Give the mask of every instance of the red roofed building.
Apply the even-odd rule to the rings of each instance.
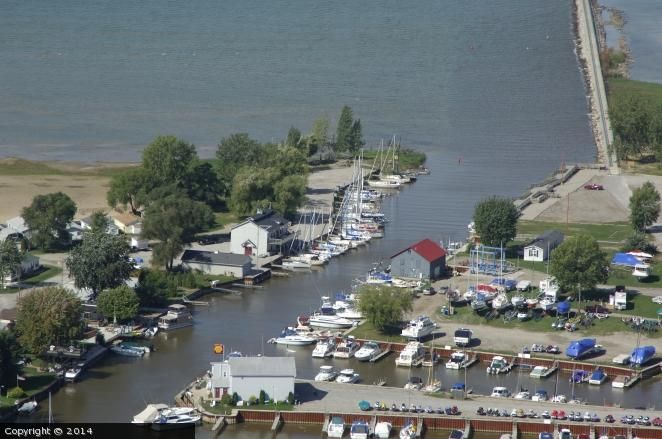
[[[445,271],[445,260],[447,252],[440,245],[429,239],[425,239],[412,245],[396,254],[391,257],[391,274],[399,277],[414,278],[439,279]]]

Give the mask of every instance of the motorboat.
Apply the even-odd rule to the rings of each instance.
[[[361,376],[352,369],[344,369],[342,370],[341,370],[335,381],[339,383],[357,383]]]
[[[510,305],[508,299],[508,297],[503,293],[499,293],[492,301],[492,308],[496,310],[502,310],[509,306]]]
[[[540,389],[535,391],[534,395],[531,397],[532,401],[539,402],[547,401],[549,399],[548,396],[547,391],[542,389]]]
[[[416,424],[412,421],[408,421],[404,427],[400,430],[399,437],[401,439],[415,439],[417,435],[417,431]]]
[[[556,304],[556,298],[552,296],[545,295],[542,299],[539,300],[538,305],[542,310],[547,311],[552,310]]]
[[[518,295],[516,295],[511,298],[511,304],[516,308],[522,306],[525,302],[526,301],[525,297]]]
[[[359,361],[370,361],[376,357],[382,352],[379,344],[373,341],[369,341],[364,343],[362,347],[353,355]]]
[[[376,423],[374,431],[374,436],[379,439],[388,439],[390,436],[392,428],[392,424],[391,423],[382,421],[383,422],[380,422]]]
[[[510,391],[505,387],[498,386],[493,388],[493,390],[491,394],[492,397],[510,397],[511,395]]]
[[[336,315],[315,314],[309,317],[310,326],[318,327],[322,328],[341,329],[346,329],[351,327],[355,324],[353,321]]]
[[[578,384],[579,383],[584,383],[588,382],[589,378],[589,374],[587,371],[581,370],[574,370],[569,378],[569,382]]]
[[[552,398],[551,402],[556,403],[567,403],[567,398],[565,395],[561,394],[557,394]]]
[[[440,380],[431,380],[421,389],[423,392],[430,393],[435,393],[440,392],[442,388],[442,384]]]
[[[350,439],[367,439],[370,435],[370,429],[366,421],[362,420],[356,420],[351,424],[350,431]]]
[[[365,283],[378,285],[391,284],[393,280],[392,276],[388,273],[377,271],[373,271],[368,273]]]
[[[439,355],[435,352],[431,351],[427,351],[424,355],[422,362],[422,366],[425,367],[432,367],[439,362]]]
[[[322,365],[314,379],[316,381],[334,381],[338,375],[337,370],[333,366],[327,365]]]
[[[426,316],[420,316],[410,321],[407,327],[402,330],[401,336],[411,339],[419,339],[425,337],[429,335],[433,332],[436,327],[436,324],[430,320],[430,318]]]
[[[333,416],[330,421],[327,428],[327,436],[330,438],[340,438],[344,435],[345,427],[344,419],[339,416]]]
[[[581,340],[572,341],[566,349],[566,355],[570,358],[576,360],[594,353],[600,349],[600,346],[596,344],[596,339],[590,338],[579,339]]]
[[[641,366],[646,363],[655,356],[656,351],[655,346],[644,346],[634,349],[632,352],[629,360],[631,365],[637,366]]]
[[[423,386],[423,382],[422,378],[415,376],[411,376],[406,384],[405,383],[404,389],[407,390],[420,390]]]
[[[570,430],[566,428],[562,428],[559,435],[559,439],[573,439],[572,436],[572,434]]]
[[[34,412],[38,407],[38,403],[34,400],[23,403],[19,406],[17,410],[17,414],[22,415],[28,415]]]
[[[367,182],[368,186],[378,188],[396,189],[400,187],[401,183],[397,181],[393,180],[367,180]]]
[[[360,348],[359,344],[355,340],[354,336],[349,336],[337,345],[335,352],[333,354],[333,358],[341,358],[345,359],[352,358],[355,354]]]
[[[164,411],[151,423],[151,428],[156,431],[160,431],[178,429],[190,427],[190,426],[199,424],[201,420],[201,416],[192,412],[188,414],[182,414]]]
[[[449,439],[463,439],[464,437],[464,432],[460,430],[452,430],[450,434],[449,435]]]
[[[147,404],[146,408],[142,411],[133,417],[132,424],[137,425],[150,425],[160,414],[160,413],[168,408],[167,404]]]
[[[332,337],[322,339],[318,341],[312,353],[312,357],[317,358],[323,358],[333,356],[333,353],[336,347],[335,339]]]
[[[281,344],[289,346],[298,346],[309,345],[315,343],[316,339],[312,337],[298,334],[292,327],[288,327],[282,331],[279,337],[273,339],[273,342],[277,344]]]
[[[351,320],[359,320],[363,319],[363,314],[359,311],[351,306],[347,306],[336,311],[336,315],[339,317]]]
[[[284,259],[280,262],[283,269],[291,270],[300,269],[307,269],[311,268],[310,262],[299,259],[288,258],[290,259]]]
[[[445,367],[448,369],[454,369],[459,370],[457,369],[465,368],[469,361],[468,357],[465,352],[460,351],[456,351],[451,354],[450,359],[446,362]]]
[[[422,361],[425,354],[425,349],[422,343],[416,342],[409,342],[405,347],[396,360],[395,359],[396,366],[402,366],[407,367],[418,366]]]
[[[531,399],[531,395],[529,391],[527,390],[521,390],[521,391],[516,394],[515,394],[514,398],[517,399],[522,399],[526,400]]]
[[[551,432],[542,432],[538,434],[538,439],[554,439],[554,434]]]
[[[600,385],[604,383],[607,379],[607,375],[602,368],[598,367],[591,374],[588,380],[589,384],[596,385]]]
[[[64,377],[65,381],[70,382],[74,382],[78,380],[82,372],[82,366],[80,365],[75,366],[77,367],[72,367],[65,370]]]
[[[140,349],[121,343],[111,346],[110,349],[111,351],[119,355],[133,357],[142,357],[145,353],[145,349]]]
[[[181,304],[173,304],[168,307],[167,313],[159,319],[158,328],[165,331],[178,329],[194,325],[193,324],[193,319],[191,313],[185,305]]]
[[[475,298],[471,301],[470,305],[472,309],[473,310],[479,312],[485,310],[489,308],[488,302],[485,299],[483,295],[477,294]]]
[[[530,372],[529,376],[533,378],[541,378],[547,373],[549,369],[545,366],[535,366],[531,372]]]
[[[504,357],[500,356],[494,356],[486,370],[490,374],[494,374],[507,373],[509,370],[509,366],[507,361]]]

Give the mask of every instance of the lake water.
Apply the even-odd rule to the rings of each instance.
[[[197,144],[203,156],[210,156],[219,138],[243,130],[262,141],[283,138],[291,124],[306,130],[318,115],[334,118],[343,104],[351,105],[361,121],[369,144],[397,132],[404,144],[426,151],[432,173],[385,202],[384,211],[391,220],[385,238],[329,264],[324,270],[269,281],[263,289],[245,292],[241,297],[210,296],[211,306],[195,311],[195,327],[158,336],[156,353],[139,360],[110,356],[87,373],[83,381],[60,390],[52,400],[57,419],[64,421],[126,421],[149,401],[168,401],[195,376],[208,369],[213,342],[247,353],[293,354],[263,343],[300,314],[316,308],[321,296],[349,287],[351,280],[364,274],[374,261],[385,260],[401,248],[423,237],[463,239],[475,202],[492,194],[515,196],[565,162],[588,162],[596,155],[588,121],[584,87],[573,50],[569,1],[417,2],[415,6],[395,1],[322,4],[293,0],[288,2],[199,0],[190,2],[73,0],[66,2],[5,0],[0,18],[0,154],[30,158],[76,160],[136,160],[144,144],[158,134],[173,133]],[[407,379],[388,361],[360,372],[367,378],[388,374],[396,385]],[[662,393],[652,382],[610,399],[628,402]],[[312,377],[319,365],[303,350],[295,355],[301,377]],[[303,430],[291,432],[291,437],[317,437]]]

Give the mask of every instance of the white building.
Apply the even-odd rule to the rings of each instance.
[[[19,280],[25,276],[39,270],[40,266],[40,261],[38,257],[28,253],[25,253],[23,257],[21,264],[14,269],[11,274],[7,275],[4,279],[5,283],[10,283],[15,282]]]
[[[25,237],[29,238],[29,228],[22,217],[18,216],[7,220],[4,224],[0,224],[0,242],[5,241],[8,237],[15,238],[21,238]]]
[[[128,235],[140,235],[142,232],[142,218],[131,213],[127,212],[112,211],[109,215],[116,227],[122,232]]]
[[[107,222],[107,226],[106,233],[114,236],[119,233],[119,228],[115,222],[115,220],[113,217],[106,215]],[[91,230],[92,226],[92,215],[82,218],[78,222],[83,230]]]
[[[287,399],[289,394],[294,392],[294,382],[296,375],[295,357],[261,357],[234,357],[224,362],[212,362],[211,376],[211,383],[213,398],[220,399],[223,395],[237,393],[241,400],[249,400],[251,396],[258,397],[263,390],[271,400],[283,401]]]
[[[526,261],[536,261],[541,262],[547,260],[554,249],[564,241],[564,235],[559,230],[547,230],[528,245],[524,247],[524,252],[523,259]]]
[[[190,270],[197,270],[207,274],[232,276],[240,279],[251,273],[252,263],[250,256],[229,253],[195,250],[185,250],[181,257],[181,265]]]
[[[235,226],[231,230],[231,245],[230,249],[231,253],[252,256],[264,257],[271,254],[280,253],[283,246],[291,241],[294,237],[289,230],[289,222],[274,211],[269,210],[249,218],[243,222]]]

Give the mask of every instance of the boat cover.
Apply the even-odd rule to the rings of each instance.
[[[654,346],[645,346],[634,349],[630,357],[630,363],[636,365],[641,365],[645,363],[652,358],[655,354],[656,350]]]
[[[571,307],[571,306],[570,302],[566,301],[565,301],[557,304],[557,312],[560,314],[565,314],[569,312]]]
[[[595,339],[586,338],[581,340],[573,341],[569,344],[566,350],[566,355],[571,358],[578,358],[582,356],[595,347],[596,343]]]
[[[641,262],[638,258],[633,255],[626,253],[615,253],[610,264],[630,267],[634,267],[639,264],[641,264]]]
[[[168,406],[164,404],[148,404],[145,409],[138,414],[134,416],[134,423],[142,424],[147,423],[151,423],[156,418],[160,411],[168,408]]]

